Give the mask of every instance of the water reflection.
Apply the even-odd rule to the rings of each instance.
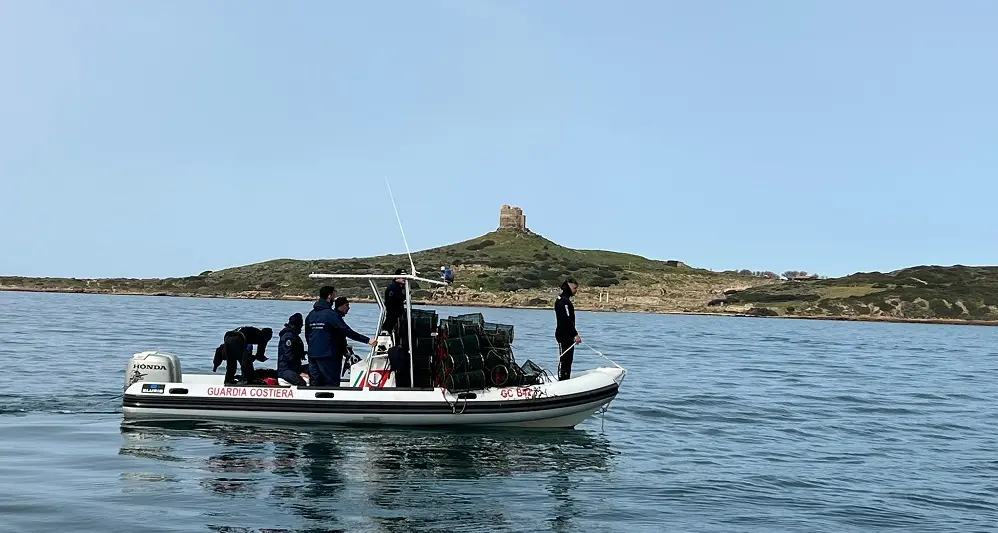
[[[119,453],[144,459],[171,462],[181,461],[197,466],[198,484],[209,496],[252,500],[247,504],[259,509],[261,503],[275,510],[269,515],[288,515],[288,521],[304,521],[311,529],[371,529],[394,532],[522,529],[524,518],[537,515],[518,506],[511,511],[502,508],[494,491],[501,487],[549,509],[545,526],[560,532],[570,530],[582,509],[573,498],[581,473],[597,474],[611,472],[617,452],[605,437],[579,430],[545,432],[512,430],[431,430],[368,428],[303,430],[263,426],[233,426],[196,422],[153,425],[122,424],[124,442]],[[546,489],[547,498],[537,495],[537,488]]]

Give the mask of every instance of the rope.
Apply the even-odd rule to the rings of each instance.
[[[124,394],[120,394],[110,398],[101,399],[83,404],[80,408],[79,406],[80,412],[84,413],[88,410],[96,406],[104,404],[108,402],[119,400],[123,398]]]
[[[620,369],[624,368],[609,358],[601,352],[585,342],[586,341],[582,341],[581,343],[609,362],[613,365]],[[559,360],[563,356],[569,351],[573,349],[575,345],[573,344],[559,355]]]
[[[613,365],[620,369],[624,369],[620,365],[615,362],[598,350],[594,348],[588,344],[584,341],[580,344],[583,344],[589,348],[593,351],[598,355],[603,358],[609,362]]]

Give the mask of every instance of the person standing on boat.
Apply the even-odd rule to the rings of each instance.
[[[288,321],[280,332],[278,351],[277,376],[290,384],[302,387],[308,385],[301,375],[304,371],[303,362],[305,355],[305,348],[300,336],[303,326],[303,316],[299,313],[295,313],[289,317]]]
[[[400,344],[399,334],[398,336],[400,321],[405,314],[405,307],[406,297],[405,288],[406,278],[395,278],[388,286],[384,293],[385,317],[380,330],[395,335],[395,343]],[[406,275],[405,269],[400,268],[395,271],[395,275]]]
[[[346,337],[375,346],[377,342],[355,332],[347,326],[343,319],[350,306],[344,297],[336,298],[336,308],[332,302],[336,290],[330,286],[325,286],[320,289],[320,298],[315,304],[305,319],[305,330],[308,349],[310,385],[335,387],[339,386],[343,358],[346,354]]]
[[[344,318],[349,312],[350,304],[347,298],[342,296],[335,299],[333,313],[333,328],[330,332],[332,339],[334,351],[333,359],[336,363],[335,374],[338,384],[342,373],[342,367],[344,361],[349,362],[353,354],[347,342],[347,338],[373,346],[377,346],[377,340],[369,338],[355,331],[346,324]]]
[[[555,302],[556,326],[555,337],[559,347],[558,380],[569,380],[571,376],[571,368],[574,357],[574,346],[582,342],[582,338],[580,337],[576,328],[574,306],[570,298],[577,293],[578,283],[570,277],[561,285],[562,293]]]

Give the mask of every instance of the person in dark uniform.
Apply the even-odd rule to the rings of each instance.
[[[400,329],[400,323],[405,315],[405,309],[406,295],[405,288],[406,278],[395,278],[388,286],[384,293],[385,317],[380,330],[391,334],[395,334],[396,343],[400,343],[399,335]],[[406,275],[405,269],[400,268],[395,271],[395,275]]]
[[[582,342],[576,328],[574,306],[570,298],[577,293],[578,283],[570,277],[561,285],[562,293],[555,302],[556,326],[555,337],[559,347],[558,380],[565,380],[570,379],[572,365],[574,357],[574,346]]]
[[[367,344],[373,347],[377,345],[377,340],[369,338],[355,331],[346,324],[344,317],[349,313],[350,305],[348,298],[342,296],[335,299],[333,313],[334,318],[333,328],[330,332],[334,350],[333,360],[336,365],[335,372],[337,386],[341,376],[343,363],[352,356],[352,351],[347,344],[347,338]]]
[[[272,337],[272,328],[258,328],[251,326],[241,326],[225,333],[222,344],[216,349],[213,364],[214,373],[224,360],[226,364],[224,383],[228,385],[239,383],[235,379],[237,364],[241,370],[242,382],[249,382],[253,380],[255,374],[253,366],[254,359],[262,362],[267,360],[265,353],[267,344]],[[252,345],[258,346],[255,356],[252,352]]]
[[[336,387],[340,386],[340,377],[343,357],[347,355],[346,337],[375,346],[377,341],[357,333],[347,326],[343,318],[349,310],[349,303],[345,297],[336,298],[334,307],[333,297],[334,289],[328,286],[320,288],[320,299],[313,305],[313,309],[305,319],[305,332],[308,348],[310,385]]]
[[[278,350],[277,376],[290,384],[302,387],[307,385],[306,381],[299,375],[304,371],[303,362],[305,355],[305,348],[300,336],[303,326],[303,316],[299,313],[295,313],[289,317],[288,321],[280,332]]]

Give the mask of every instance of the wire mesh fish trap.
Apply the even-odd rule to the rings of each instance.
[[[441,363],[445,372],[450,373],[463,373],[473,371],[482,370],[485,368],[484,359],[480,354],[458,354],[454,355],[448,355],[444,357]]]
[[[511,325],[485,322],[483,326],[483,331],[488,338],[497,339],[493,342],[508,344],[512,344],[514,336],[513,333],[514,327]]]
[[[416,309],[412,309],[411,314],[414,336],[419,337],[428,337],[432,333],[438,330],[438,316],[436,312],[431,310]]]
[[[482,313],[473,313],[469,314],[458,315],[453,317],[448,317],[454,320],[466,323],[471,324],[479,328],[483,328],[485,323],[484,317]]]
[[[451,391],[464,391],[485,389],[487,384],[485,373],[481,370],[475,370],[477,371],[458,373],[449,375],[445,380],[445,388]]]

